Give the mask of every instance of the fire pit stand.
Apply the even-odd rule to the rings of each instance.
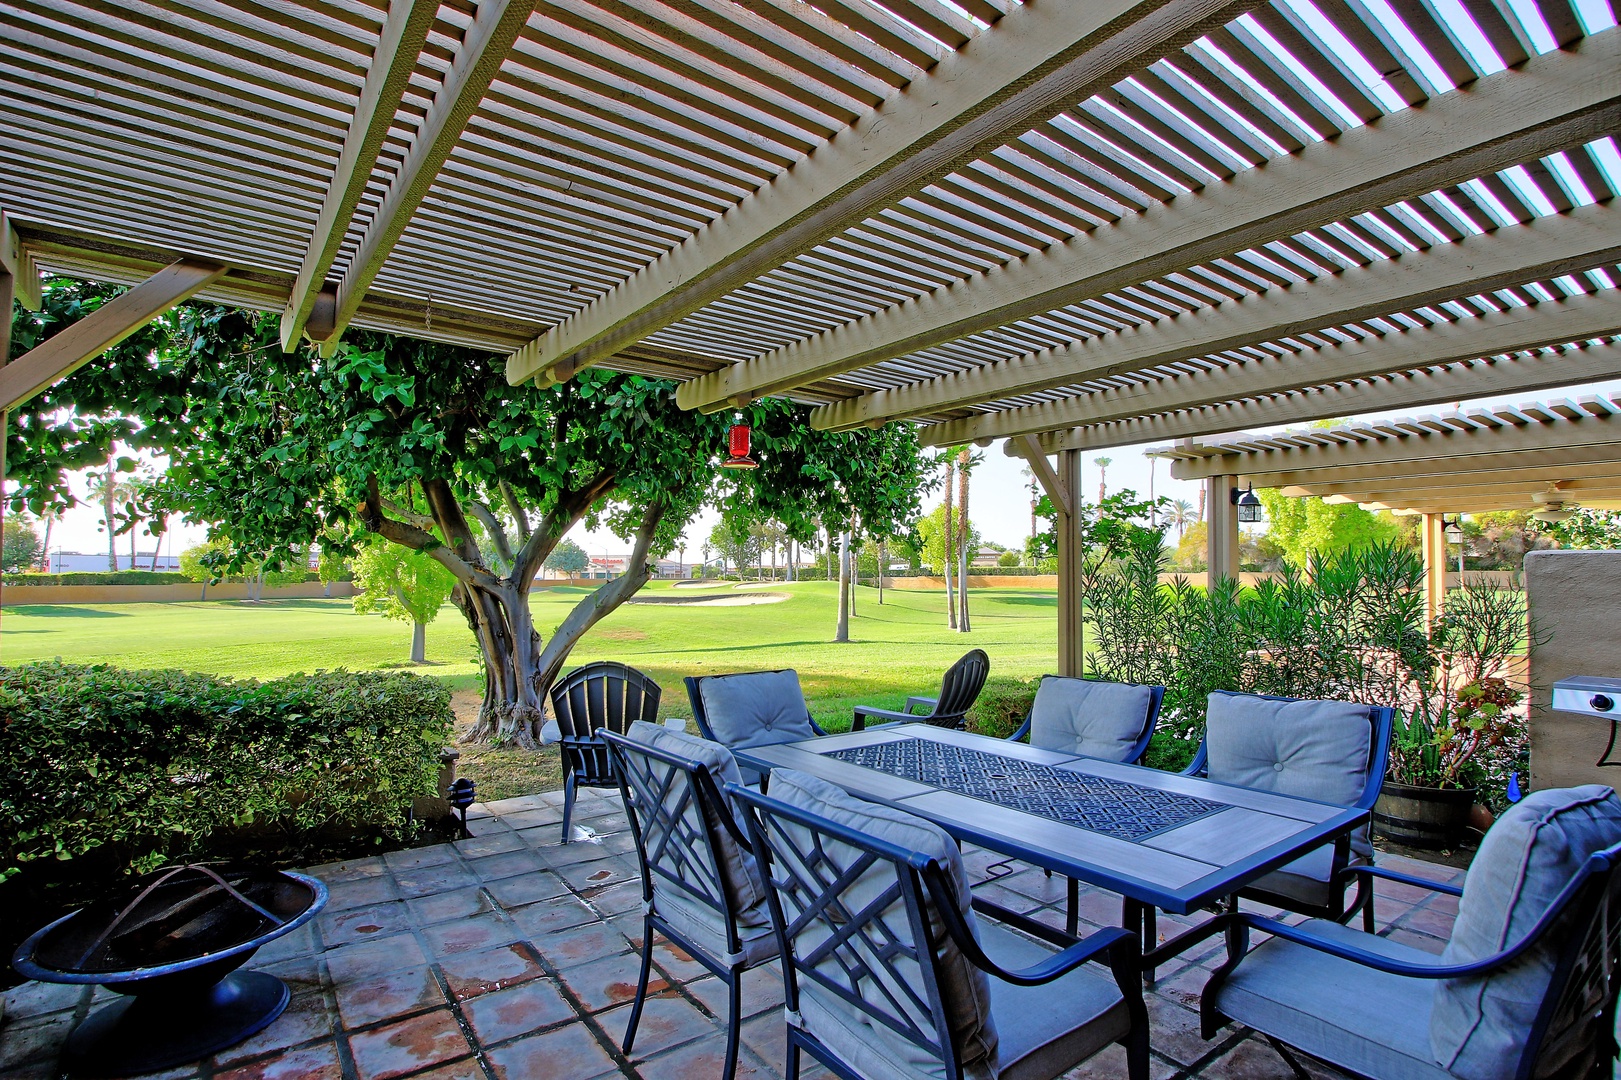
[[[31,936],[19,948],[12,963],[24,977],[59,983],[100,984],[126,997],[91,1014],[68,1038],[61,1067],[78,1076],[127,1076],[159,1071],[196,1060],[247,1039],[273,1022],[286,1008],[290,994],[283,981],[267,973],[238,971],[261,946],[304,925],[326,905],[328,892],[320,880],[290,872],[257,872],[224,877],[205,866],[186,866],[163,872],[126,903],[93,905],[59,919]]]

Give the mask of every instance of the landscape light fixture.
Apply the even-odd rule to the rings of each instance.
[[[1461,527],[1461,515],[1450,519],[1443,518],[1443,534],[1447,543],[1461,544],[1464,542],[1464,534]]]
[[[1241,523],[1253,524],[1264,521],[1264,507],[1253,491],[1252,483],[1242,494],[1235,487],[1231,492],[1232,503],[1237,507],[1237,520]]]
[[[730,427],[728,437],[729,457],[722,463],[722,467],[730,469],[755,469],[759,464],[749,456],[751,432],[750,426],[740,420]]]

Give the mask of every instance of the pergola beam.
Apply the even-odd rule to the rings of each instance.
[[[1344,271],[1334,279],[1298,288],[1278,287],[1242,300],[956,374],[885,395],[908,398],[907,416],[1065,386],[1256,345],[1351,322],[1589,269],[1621,258],[1621,209],[1611,204],[1595,204]],[[830,421],[838,416],[830,408],[823,416]]]
[[[39,310],[42,301],[40,273],[32,255],[24,245],[11,218],[0,208],[0,272],[11,279],[11,291],[4,308],[8,323],[12,297],[29,310]],[[0,364],[4,363],[5,357],[0,354]]]
[[[872,215],[879,209],[1024,132],[1036,123],[1130,74],[1252,3],[1232,0],[1109,0],[1097,3],[1043,3],[1017,7],[810,157],[508,358],[508,378],[514,385],[556,368],[553,378],[562,379],[665,327]]]
[[[221,278],[228,268],[216,263],[181,259],[30,350],[0,370],[0,411],[11,410],[126,338],[147,323]]]
[[[1355,415],[1425,407],[1471,399],[1573,386],[1621,377],[1621,345],[1607,342],[1548,354],[1541,353],[1478,364],[1402,372],[1367,382],[1314,387],[1263,399],[1219,404],[1050,432],[1040,437],[1041,447],[1049,453],[1063,449],[1094,450],[1227,433],[1252,428],[1294,424]],[[1023,456],[1009,448],[1008,456]]]
[[[1456,321],[1245,362],[1213,370],[1207,370],[929,426],[921,434],[926,445],[949,445],[1123,420],[1149,413],[1170,413],[1225,402],[1238,402],[1297,389],[1304,383],[1326,385],[1605,336],[1621,331],[1621,288],[1556,301],[1506,309]],[[1469,396],[1486,396],[1473,390]]]
[[[312,337],[321,341],[333,335],[337,283],[326,283],[405,94],[439,7],[429,0],[392,0],[337,164],[281,320],[281,345],[290,350],[309,325]],[[319,304],[323,311],[313,317]]]
[[[1483,77],[1471,86],[1279,158],[1121,221],[909,302],[900,304],[682,386],[678,399],[682,407],[714,409],[734,399],[774,393],[1056,309],[1238,251],[1522,163],[1614,131],[1621,118],[1621,28],[1587,37],[1570,50],[1533,58],[1518,68]],[[817,426],[830,427],[922,413],[939,406],[936,395],[919,391],[870,395],[824,414]]]
[[[420,126],[396,176],[363,235],[335,293],[331,334],[324,340],[334,343],[358,310],[368,290],[452,152],[468,119],[481,103],[532,12],[533,4],[506,0],[480,0],[454,61]]]
[[[1431,486],[1441,489],[1473,489],[1494,487],[1536,489],[1552,484],[1614,479],[1621,475],[1621,447],[1581,455],[1580,463],[1571,463],[1568,457],[1563,463],[1538,465],[1522,463],[1512,468],[1491,463],[1475,472],[1443,467],[1428,473],[1418,471],[1366,476],[1356,479],[1335,477],[1331,480],[1318,480],[1282,486],[1280,490],[1291,497],[1344,495],[1359,499],[1368,492],[1400,488]]]

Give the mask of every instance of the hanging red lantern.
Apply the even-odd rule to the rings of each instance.
[[[753,469],[758,467],[758,463],[749,457],[751,429],[746,423],[738,422],[730,427],[728,439],[730,457],[722,463],[723,467],[731,469]]]

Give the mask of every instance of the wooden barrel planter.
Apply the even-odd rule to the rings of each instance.
[[[1439,788],[1415,786],[1386,781],[1372,812],[1374,827],[1390,841],[1417,848],[1436,850],[1457,848],[1467,834],[1477,793],[1475,788]]]

